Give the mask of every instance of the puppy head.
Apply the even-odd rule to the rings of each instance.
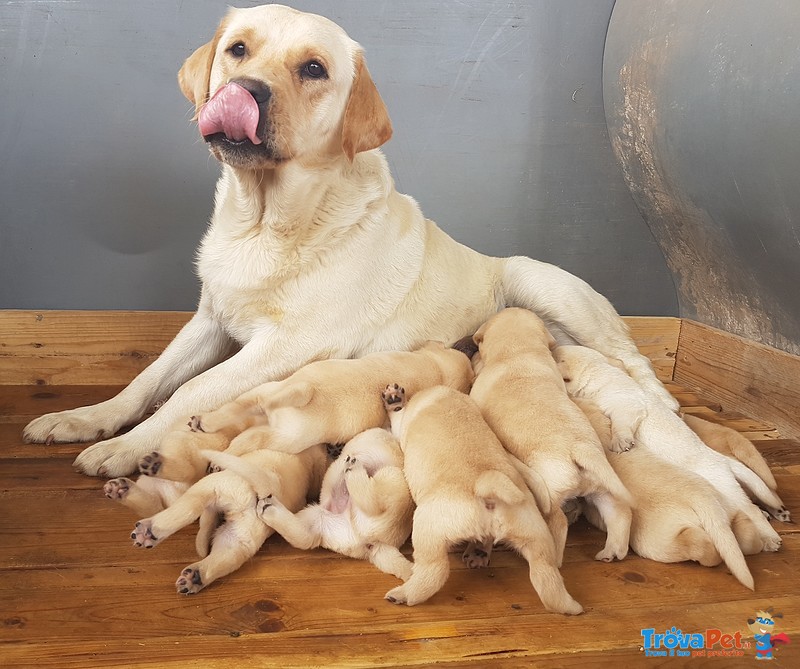
[[[557,345],[555,340],[541,319],[535,314],[529,310],[515,307],[510,307],[501,310],[484,323],[475,334],[473,338],[484,358],[498,354],[503,351],[510,355],[523,350],[529,350],[532,345],[541,344],[551,350]]]
[[[312,161],[342,154],[352,160],[356,153],[376,148],[389,139],[392,131],[387,111],[368,72],[361,47],[336,24],[320,16],[304,13],[277,4],[244,9],[231,9],[222,21],[212,40],[189,57],[179,72],[178,78],[182,92],[195,106],[200,130],[216,158],[236,168],[247,169],[272,168],[292,160]]]

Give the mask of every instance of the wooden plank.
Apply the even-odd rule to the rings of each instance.
[[[724,410],[739,412],[748,416],[755,416],[774,425],[785,438],[800,439],[800,383],[800,357],[691,321],[684,320],[681,329],[674,375],[675,381],[719,402]]]
[[[126,384],[159,355],[192,314],[185,312],[82,311],[32,311],[2,310],[0,317],[0,384]]]
[[[157,357],[192,314],[188,312],[105,311],[36,311],[0,310],[0,385],[31,385],[126,384]],[[661,380],[671,380],[681,319],[654,317],[626,317],[632,336],[644,354],[651,358]]]

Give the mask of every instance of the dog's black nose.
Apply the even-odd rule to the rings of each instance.
[[[252,95],[257,104],[261,105],[267,103],[271,96],[271,90],[269,86],[263,82],[253,79],[243,78],[241,79],[233,80],[229,83],[235,83],[242,87]]]

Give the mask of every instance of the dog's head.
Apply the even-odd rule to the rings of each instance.
[[[198,49],[186,60],[178,75],[181,91],[195,105],[200,131],[216,158],[236,168],[249,169],[273,168],[292,160],[314,161],[343,154],[352,160],[356,153],[379,147],[391,137],[392,127],[385,106],[368,72],[361,47],[336,24],[320,16],[304,13],[279,5],[266,5],[247,9],[231,9],[222,21],[211,41]]]

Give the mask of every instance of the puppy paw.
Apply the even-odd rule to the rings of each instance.
[[[222,471],[223,471],[223,467],[220,466],[210,462],[209,463],[206,468],[206,473],[209,474],[216,473]]]
[[[468,568],[472,569],[485,568],[489,566],[490,558],[490,554],[485,550],[483,548],[481,544],[471,542],[462,555],[462,561]]]
[[[183,569],[175,584],[178,594],[195,594],[205,587],[199,569],[194,565]]]
[[[150,519],[146,519],[136,522],[134,531],[130,535],[133,540],[133,545],[136,547],[152,548],[158,544],[160,539],[155,536],[152,531],[152,522]]]
[[[270,515],[279,509],[284,508],[279,499],[272,494],[269,494],[265,496],[257,498],[256,508],[257,514],[261,517]]]
[[[405,390],[397,384],[391,384],[386,387],[382,394],[382,397],[386,411],[399,411],[404,408],[406,403]]]
[[[607,547],[595,555],[595,560],[602,561],[608,563],[612,562],[616,559],[621,560],[625,558],[627,554],[627,550],[623,551]]]
[[[188,426],[192,432],[204,432],[202,425],[202,417],[195,415],[189,419]]]
[[[763,551],[768,552],[775,552],[779,550],[782,544],[782,539],[776,535],[776,537],[768,537],[764,539],[763,546]]]
[[[786,507],[782,507],[778,509],[770,509],[768,514],[777,520],[787,523],[792,523],[791,517],[791,513]]]
[[[102,489],[106,497],[113,500],[120,501],[126,497],[134,483],[131,479],[121,477],[107,481]]]
[[[570,525],[576,522],[580,517],[583,512],[583,503],[581,499],[576,497],[564,501],[561,508],[567,519],[568,524]]]
[[[635,447],[635,440],[631,437],[614,436],[609,445],[609,451],[616,453],[620,453],[629,451]]]
[[[161,468],[163,463],[161,454],[159,452],[155,451],[144,456],[139,462],[138,467],[140,474],[147,476],[156,476]]]
[[[345,444],[341,443],[337,444],[325,444],[327,455],[333,461],[337,460],[341,453]]]
[[[398,604],[399,605],[407,603],[407,598],[406,591],[404,586],[399,586],[386,593],[385,599],[394,604]]]

